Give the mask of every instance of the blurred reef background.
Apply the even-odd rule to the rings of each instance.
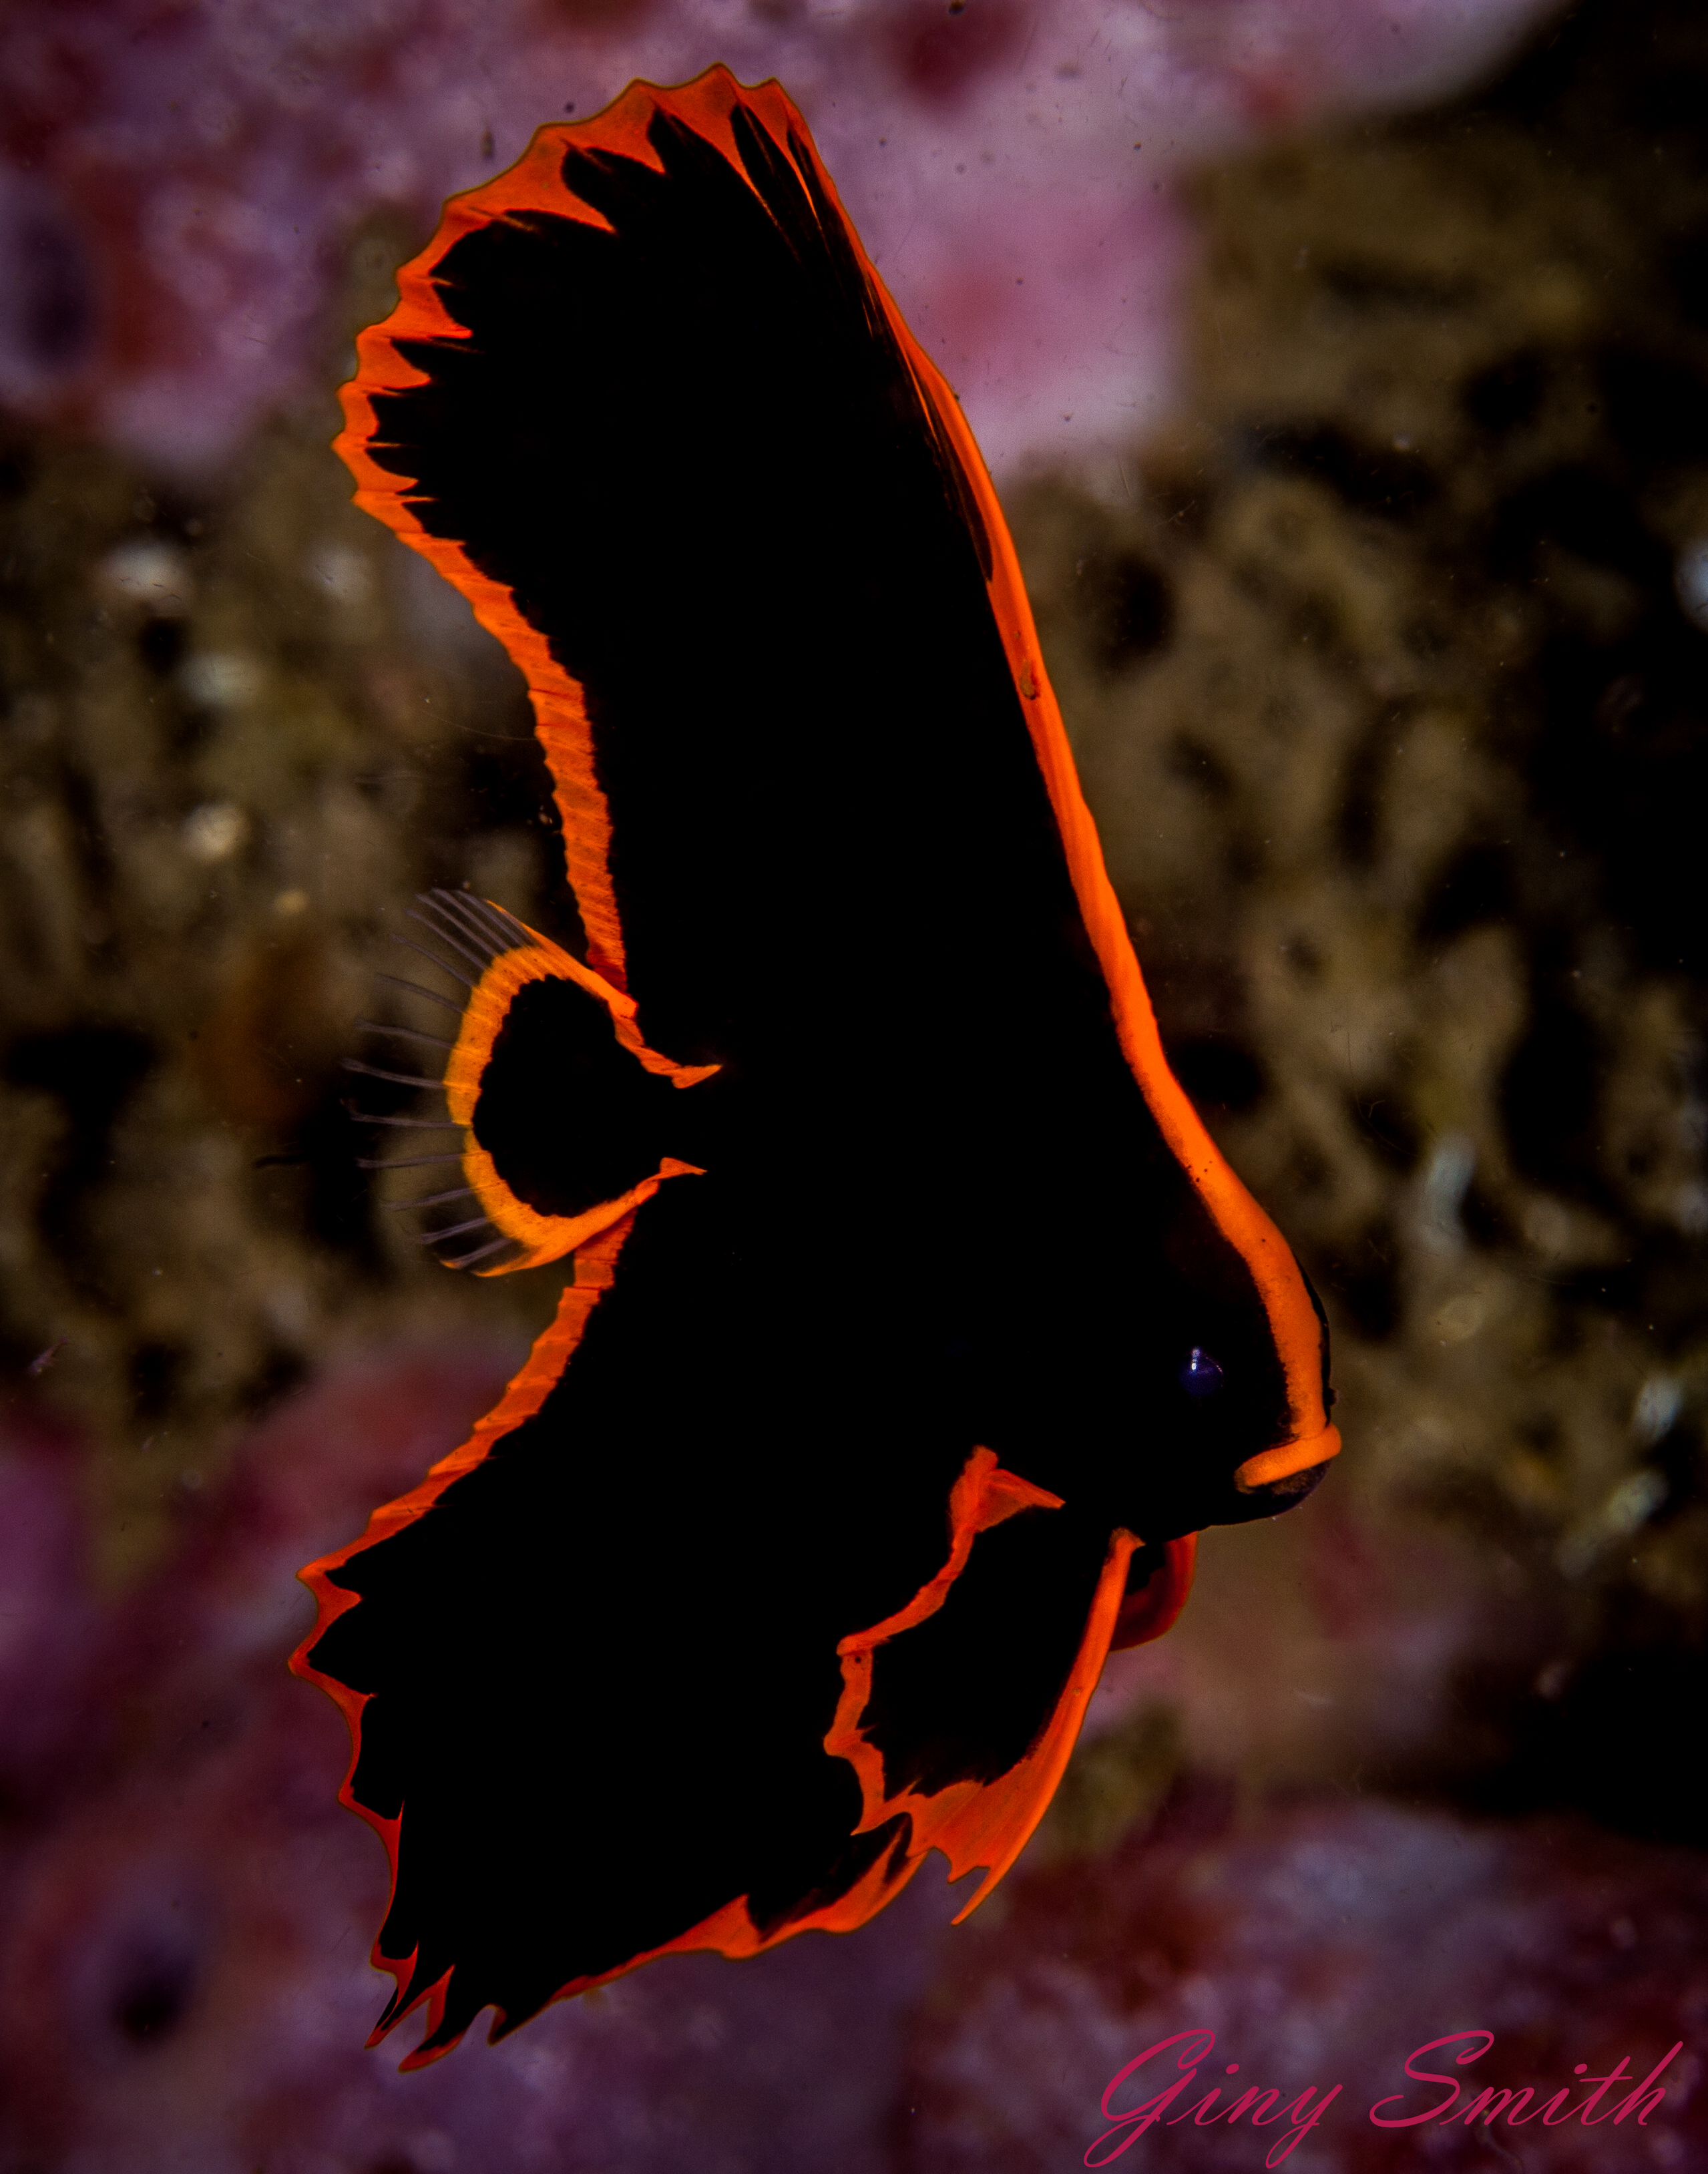
[[[1628,2054],[1639,2077],[1679,2039],[1666,2110],[1645,2128],[1527,2130],[1526,2166],[1612,2170],[1708,2164],[1708,1794],[1695,1749],[1708,1694],[1708,18],[1689,0],[1604,1],[1547,19],[1494,77],[1427,106],[1310,122],[1308,104],[1263,109],[1171,173],[1175,363],[1143,433],[1073,465],[1015,460],[1001,476],[1051,668],[1173,1060],[1235,1165],[1296,1247],[1332,1317],[1346,1455],[1296,1516],[1207,1537],[1195,1600],[1167,1640],[1116,1659],[1056,1809],[1003,1891],[960,1933],[932,1876],[856,1939],[662,1966],[410,2079],[359,2048],[383,1988],[361,1957],[384,1897],[378,1845],[332,1801],[344,1752],[337,1717],[281,1667],[310,1610],[290,1575],[457,1441],[555,1305],[554,1272],[485,1282],[446,1274],[398,1227],[351,1108],[408,1116],[415,1103],[342,1070],[414,891],[462,883],[565,936],[559,846],[518,676],[446,587],[349,503],[329,389],[424,230],[393,204],[349,231],[304,344],[308,382],[208,464],[176,467],[15,400],[0,456],[0,2168],[5,2174],[594,2169],[1041,2170],[1079,2163],[1110,2075],[1144,2044],[1201,2023],[1265,2084],[1344,2083],[1346,2101],[1292,2157],[1300,2173],[1486,2165],[1484,2133],[1376,2131],[1364,2117],[1413,2046],[1475,2020],[1499,2040],[1475,2081],[1558,2086]],[[1158,2166],[1255,2167],[1260,2139],[1192,2129],[1143,2139]]]

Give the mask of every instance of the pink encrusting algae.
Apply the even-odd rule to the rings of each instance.
[[[746,82],[776,75],[802,105],[861,234],[910,322],[961,395],[986,457],[1000,474],[1028,457],[1106,458],[1157,419],[1170,385],[1176,284],[1189,249],[1170,186],[1182,164],[1316,115],[1394,106],[1442,92],[1489,65],[1543,10],[1539,0],[1225,0],[1172,9],[1084,0],[870,0],[847,8],[783,0],[384,0],[163,6],[156,0],[62,0],[52,8],[9,10],[0,27],[0,77],[8,89],[0,159],[0,403],[83,428],[152,463],[203,469],[226,459],[258,414],[334,374],[327,330],[350,237],[379,215],[394,260],[425,239],[442,198],[509,164],[543,121],[596,111],[635,77],[675,84],[722,60]]]

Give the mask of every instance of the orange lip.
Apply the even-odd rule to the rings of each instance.
[[[1343,1447],[1338,1429],[1331,1424],[1314,1436],[1283,1443],[1250,1457],[1235,1470],[1235,1484],[1241,1490],[1250,1492],[1333,1458]]]

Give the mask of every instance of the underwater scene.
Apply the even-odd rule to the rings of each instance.
[[[0,2174],[992,2174],[1708,2169],[1708,17],[1689,0],[857,0],[68,1],[0,24]]]

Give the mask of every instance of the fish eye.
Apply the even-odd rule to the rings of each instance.
[[[1194,1399],[1206,1398],[1220,1388],[1224,1380],[1224,1370],[1210,1354],[1201,1347],[1194,1346],[1179,1371],[1178,1379],[1183,1390]]]

